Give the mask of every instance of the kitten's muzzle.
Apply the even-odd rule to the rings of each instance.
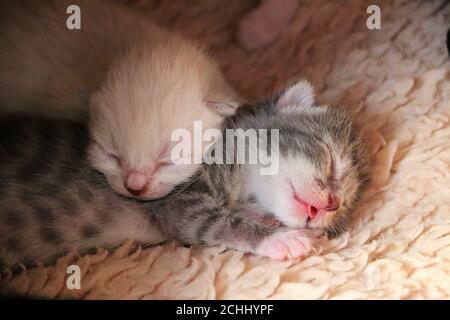
[[[127,191],[132,195],[137,197],[141,196],[147,192],[149,185],[149,181],[148,177],[144,174],[140,172],[135,171],[131,171],[127,176],[125,180],[124,186]]]
[[[330,212],[335,211],[339,209],[339,202],[338,198],[331,193],[328,194],[328,202],[326,205],[319,207],[310,204],[299,197],[297,193],[294,193],[294,198],[297,203],[302,207],[303,207],[305,212],[307,213],[308,219],[312,220],[316,217],[318,213],[322,211],[326,211]]]

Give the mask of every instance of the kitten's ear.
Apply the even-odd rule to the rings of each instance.
[[[276,104],[277,108],[281,110],[292,111],[304,111],[312,107],[314,103],[314,95],[313,88],[310,83],[305,80],[300,80],[299,82],[285,90],[281,95],[278,100]]]
[[[237,108],[239,107],[240,103],[238,102],[226,102],[210,100],[206,100],[206,104],[209,109],[223,117],[227,117],[235,114]]]

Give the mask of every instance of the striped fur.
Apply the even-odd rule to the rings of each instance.
[[[282,259],[306,254],[310,247],[308,230],[291,231],[310,227],[301,216],[293,220],[286,211],[270,208],[270,204],[278,201],[279,176],[266,177],[264,181],[257,181],[259,185],[267,183],[271,193],[262,193],[251,181],[255,179],[252,165],[204,165],[192,180],[180,186],[162,200],[144,202],[123,197],[112,191],[103,175],[92,169],[86,159],[86,150],[89,140],[85,126],[67,121],[25,117],[1,118],[0,130],[0,257],[4,265],[10,266],[19,262],[48,261],[72,248],[83,251],[96,246],[113,247],[130,238],[143,243],[157,243],[167,239],[176,239],[189,245],[224,245],[225,247]],[[278,128],[280,132],[280,172],[294,166],[300,176],[308,177],[302,170],[308,166],[316,173],[327,175],[327,150],[332,149],[347,166],[339,179],[326,180],[345,196],[342,206],[326,223],[316,228],[332,237],[341,234],[348,225],[348,221],[369,179],[369,163],[364,140],[348,113],[338,109],[326,108],[320,112],[308,110],[286,114],[277,109],[276,103],[268,102],[258,107],[244,106],[224,123],[224,128]],[[289,253],[279,255],[280,243],[287,246]],[[293,251],[303,246],[302,250]]]

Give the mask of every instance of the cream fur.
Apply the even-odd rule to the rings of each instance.
[[[149,184],[148,190],[141,198],[158,198],[170,191],[175,185],[188,179],[197,169],[197,165],[169,166],[156,170],[161,159],[161,153],[170,143],[171,132],[179,128],[192,128],[195,120],[202,120],[204,129],[219,127],[223,117],[220,108],[210,108],[207,101],[215,101],[233,107],[239,99],[233,90],[227,83],[219,69],[200,47],[181,37],[160,28],[136,14],[111,2],[98,0],[52,0],[39,2],[18,0],[0,4],[0,99],[3,113],[19,112],[36,113],[54,116],[82,119],[91,114],[91,135],[95,142],[90,149],[90,158],[94,166],[106,175],[112,187],[125,196],[130,196],[123,186],[129,170],[138,171]],[[81,30],[67,30],[65,22],[68,4],[78,4],[81,9]],[[82,94],[87,96],[89,107],[83,104]],[[111,155],[115,155],[121,160],[119,165]]]

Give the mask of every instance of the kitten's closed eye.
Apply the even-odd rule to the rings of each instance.
[[[108,153],[108,156],[113,159],[120,165],[121,165],[122,159],[123,158],[119,155],[115,153]]]
[[[159,160],[157,163],[159,167],[164,167],[169,166],[174,164],[172,160],[170,159],[165,159],[163,160]]]

